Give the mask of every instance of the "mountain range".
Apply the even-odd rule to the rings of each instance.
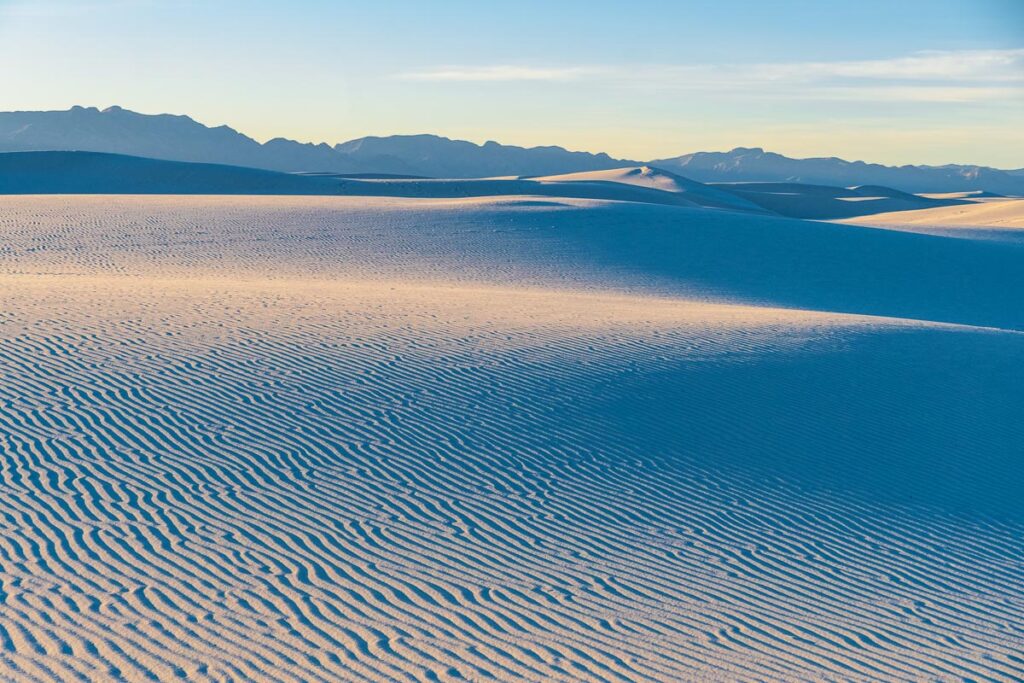
[[[166,160],[223,164],[287,172],[400,175],[445,178],[475,178],[505,176],[538,176],[604,170],[647,164],[702,182],[790,182],[836,186],[883,185],[908,192],[957,192],[981,190],[1001,194],[1024,195],[1024,169],[1004,170],[972,165],[910,166],[894,167],[833,158],[794,159],[757,148],[737,148],[727,152],[701,152],[643,162],[613,158],[603,153],[574,152],[555,146],[526,148],[490,142],[480,145],[433,135],[401,135],[361,138],[334,145],[302,143],[280,137],[261,143],[227,126],[208,127],[184,115],[144,115],[115,106],[102,110],[78,106],[62,111],[0,112],[0,152],[25,151],[87,151],[115,153]]]
[[[261,143],[227,126],[208,127],[184,115],[144,115],[118,107],[103,109],[75,107],[65,111],[23,112],[0,112],[0,151],[88,151],[113,153],[167,160],[225,164],[289,172],[373,173],[455,178],[484,177],[506,175],[540,175],[615,168],[627,165],[604,154],[571,152],[559,147],[522,148],[490,142],[482,145],[430,135],[400,135],[385,137],[366,137],[331,146],[277,138]]]
[[[857,161],[850,162],[836,157],[795,159],[761,149],[740,147],[727,152],[699,152],[672,158],[653,160],[646,163],[704,182],[792,182],[844,187],[866,185],[886,186],[909,192],[937,193],[982,190],[994,193],[1014,195],[1024,194],[1024,169],[1007,171],[975,165],[920,166],[908,165],[895,167]]]

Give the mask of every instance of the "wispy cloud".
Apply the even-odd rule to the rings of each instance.
[[[1013,81],[1024,82],[1024,49],[998,50],[931,51],[891,59],[825,62],[769,63],[746,65],[725,65],[697,66],[696,69],[714,72],[733,73],[746,69],[753,75],[772,80],[812,80],[835,79],[898,81],[916,80],[927,81],[965,81],[1002,82]]]
[[[928,51],[890,59],[849,61],[732,64],[644,65],[570,65],[528,66],[516,65],[446,66],[419,70],[396,75],[400,79],[431,82],[497,83],[521,81],[546,82],[573,82],[600,86],[705,91],[756,96],[769,91],[799,98],[832,99],[863,99],[948,102],[959,102],[1009,98],[1024,95],[1024,49],[1002,50]]]
[[[948,86],[905,85],[897,87],[891,86],[852,86],[840,87],[832,86],[815,88],[812,92],[796,92],[793,96],[808,99],[846,101],[901,102],[946,103],[994,102],[1024,98],[1024,88],[969,86]]]
[[[476,67],[443,67],[400,74],[399,77],[407,80],[483,82],[494,81],[562,81],[575,80],[596,75],[604,71],[600,68],[586,67],[540,67],[505,65],[492,65]]]

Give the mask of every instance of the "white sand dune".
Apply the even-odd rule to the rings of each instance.
[[[624,186],[641,187],[682,196],[694,206],[699,206],[762,213],[763,208],[733,193],[685,178],[661,169],[644,166],[598,171],[584,172],[534,178],[533,180],[549,185],[561,186],[583,184],[599,184],[603,186]]]
[[[1024,329],[1024,309],[1013,304],[1016,292],[1024,291],[1019,252],[1007,245],[780,218],[639,203],[513,195],[462,199],[426,199],[379,197],[111,197],[107,196],[5,197],[0,221],[5,247],[0,252],[0,267],[7,272],[70,273],[118,272],[124,275],[190,277],[197,273],[245,278],[396,279],[620,291],[711,301],[883,316],[1020,330]],[[935,293],[948,290],[953,277],[957,288],[940,297]],[[39,215],[40,201],[49,208]]]
[[[93,152],[0,152],[0,194],[47,194],[272,195],[434,198],[439,199],[525,195],[680,206],[815,219],[835,219],[887,212],[963,204],[975,194],[919,196],[877,185],[846,188],[792,183],[726,183],[711,185],[694,181],[655,167],[641,166],[549,176],[439,179],[381,174],[284,173],[227,165],[187,163]]]
[[[0,529],[0,653],[7,677],[22,680],[832,680],[1019,680],[1024,674],[1024,520],[1022,451],[1024,254],[1017,245],[655,204],[532,196],[472,198],[29,196],[0,198]]]
[[[885,213],[891,213],[951,206],[966,203],[963,196],[935,195],[931,196],[915,195],[888,187],[867,185],[852,187],[823,186],[792,182],[743,182],[739,183],[718,183],[710,186],[743,198],[757,206],[777,214],[801,219],[840,219]]]
[[[937,193],[920,193],[919,196],[927,198],[938,199],[951,199],[974,200],[994,198],[1006,198],[1006,196],[995,193],[982,190],[976,190],[972,191],[953,192]]]
[[[1014,240],[1024,239],[1024,199],[1006,198],[991,198],[962,196],[963,199],[974,199],[959,205],[916,210],[879,213],[841,221],[846,223],[886,227],[909,231],[960,237]]]

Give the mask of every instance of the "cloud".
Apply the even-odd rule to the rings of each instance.
[[[756,64],[747,66],[735,65],[696,67],[711,72],[728,73],[747,68],[752,75],[771,80],[806,81],[838,80],[857,81],[901,82],[914,81],[933,82],[1024,83],[1024,49],[997,50],[929,51],[892,59],[852,61]]]
[[[518,81],[576,83],[605,87],[664,89],[714,92],[737,96],[785,95],[800,99],[870,99],[884,101],[948,102],[971,102],[1024,96],[1024,49],[929,51],[890,59],[846,61],[733,64],[641,65],[575,65],[529,66],[515,65],[449,66],[419,70],[397,75],[401,79],[428,82],[498,83]]]
[[[890,87],[877,86],[823,87],[815,89],[812,99],[845,101],[906,102],[954,103],[989,102],[1010,100],[1024,96],[1024,88],[975,86],[971,87],[953,87],[911,85],[911,86]]]
[[[557,67],[545,68],[525,66],[501,65],[475,67],[444,67],[400,74],[399,77],[408,80],[431,81],[496,82],[507,81],[559,81],[576,80],[602,70],[589,67]]]

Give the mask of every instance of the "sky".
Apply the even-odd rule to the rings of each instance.
[[[335,143],[366,135],[433,133],[480,143],[488,140],[528,146],[554,144],[637,161],[744,146],[763,148],[793,156],[831,156],[885,163],[976,163],[1006,168],[1024,168],[1024,0],[773,0],[646,0],[639,2],[588,0],[492,2],[461,0],[293,0],[289,2],[125,0],[0,0],[0,111],[119,105],[139,112],[187,114],[206,125],[228,125],[261,141],[278,136],[304,141]]]

